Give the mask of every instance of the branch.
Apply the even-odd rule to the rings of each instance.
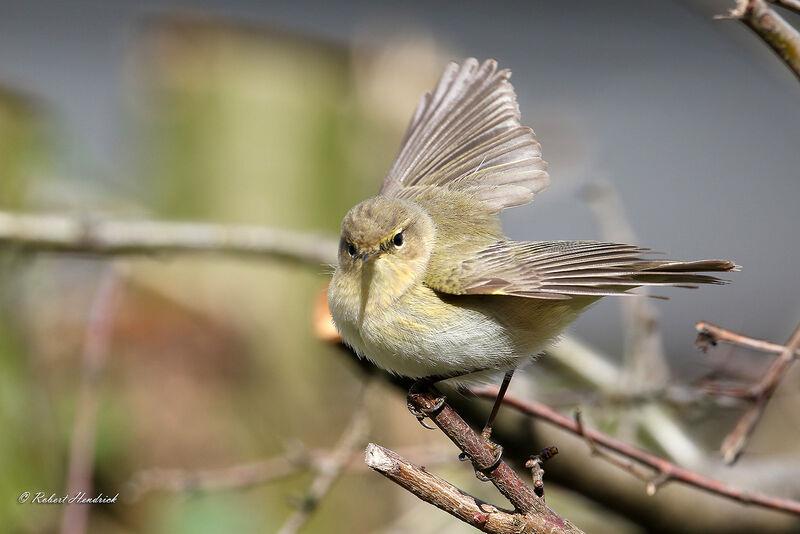
[[[275,257],[313,264],[328,264],[336,262],[337,242],[327,237],[282,229],[250,225],[227,225],[207,223],[177,222],[150,220],[125,220],[85,216],[18,214],[0,211],[0,245],[10,246],[27,251],[50,251],[112,255],[136,255],[162,253],[216,253]]]
[[[508,464],[497,458],[498,450],[490,448],[489,444],[477,433],[442,399],[430,391],[413,392],[408,395],[409,406],[421,413],[425,413],[462,452],[464,456],[470,459],[476,471],[492,482],[497,488],[513,505],[519,521],[526,528],[535,531],[543,530],[554,533],[580,533],[581,531],[550,509],[519,477]],[[411,491],[421,497],[422,488],[417,488]],[[476,526],[474,522],[466,521]]]
[[[539,403],[518,399],[507,394],[504,399],[504,403],[527,415],[546,422],[584,438],[654,470],[658,474],[652,480],[660,485],[669,481],[676,481],[728,499],[743,503],[800,515],[800,501],[773,497],[735,487],[681,467],[633,446],[626,444],[598,431],[583,427],[575,421]],[[476,396],[493,400],[497,393],[497,387],[482,387],[469,390]]]
[[[521,532],[526,526],[520,515],[510,511],[503,510],[465,493],[444,480],[409,462],[395,453],[371,442],[367,447],[365,457],[366,464],[424,501],[485,532],[501,534],[515,534]]]
[[[92,301],[86,328],[80,388],[78,394],[70,450],[67,479],[67,494],[74,495],[79,492],[92,493],[92,478],[96,433],[96,420],[100,401],[99,397],[101,384],[109,351],[113,327],[113,318],[118,305],[121,288],[121,266],[109,265],[101,280]],[[74,505],[64,506],[61,518],[60,533],[65,534],[79,534],[85,532],[88,520],[89,505]]]
[[[778,344],[755,338],[748,337],[743,335],[706,322],[701,321],[696,324],[696,329],[698,333],[696,344],[703,352],[707,351],[709,345],[713,346],[720,342],[736,345],[767,353],[776,354],[781,354],[785,350],[785,346]],[[800,349],[793,354],[795,358],[800,357]]]
[[[734,464],[740,456],[746,446],[748,441],[779,384],[787,373],[800,348],[800,325],[798,325],[794,332],[781,351],[780,355],[772,364],[764,375],[760,382],[749,388],[739,391],[738,394],[744,398],[751,400],[752,404],[741,417],[732,431],[725,437],[721,446],[721,450],[725,463]]]
[[[733,18],[739,20],[758,35],[762,40],[766,42],[799,79],[800,77],[800,34],[781,17],[770,8],[765,0],[738,0],[735,8],[731,10],[728,16],[721,16],[716,18]],[[777,2],[790,9],[798,10],[798,2],[791,0],[781,0]]]

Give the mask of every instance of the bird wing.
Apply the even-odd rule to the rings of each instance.
[[[577,295],[596,296],[627,294],[627,290],[639,286],[666,286],[694,287],[698,284],[719,284],[727,282],[711,275],[696,274],[700,272],[723,272],[736,270],[738,266],[726,260],[707,260],[691,262],[646,259],[641,256],[649,250],[630,245],[588,241],[525,242],[499,241],[454,266],[441,265],[429,270],[429,274],[425,284],[439,292],[458,295],[481,294],[506,295],[545,299],[567,299]]]
[[[403,198],[413,198],[420,193],[435,187],[467,192],[485,208],[493,214],[506,208],[526,204],[549,184],[545,163],[541,157],[541,149],[532,129],[520,126],[520,114],[513,88],[509,81],[510,70],[497,70],[497,62],[490,59],[479,65],[476,59],[470,58],[460,64],[450,62],[433,92],[426,93],[418,105],[408,127],[399,152],[381,188],[381,194]]]

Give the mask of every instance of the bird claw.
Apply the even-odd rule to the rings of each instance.
[[[419,415],[421,416],[416,416],[417,419],[423,428],[430,430],[434,430],[437,428],[436,427],[428,425],[425,421],[425,416]]]
[[[436,428],[426,424],[424,419],[434,415],[440,411],[444,405],[446,400],[444,396],[437,397],[434,405],[429,408],[418,409],[411,400],[413,396],[418,394],[419,387],[415,384],[408,392],[407,401],[407,407],[411,414],[415,416],[422,426],[427,429],[433,430]]]
[[[482,466],[473,464],[475,468],[475,475],[478,480],[485,482],[492,480],[485,474],[494,470],[501,463],[503,450],[501,446],[492,442],[487,440],[486,443],[492,452],[496,452],[496,453],[491,463],[486,466]],[[472,461],[472,456],[466,452],[461,452],[458,457],[459,461]]]
[[[485,474],[492,471],[502,462],[503,449],[502,446],[491,441],[488,437],[487,433],[484,431],[481,435],[488,448],[495,454],[491,463],[485,466],[476,466],[476,477],[483,482],[491,480]]]

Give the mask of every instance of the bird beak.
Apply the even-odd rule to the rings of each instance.
[[[364,253],[361,255],[362,263],[366,263],[373,260],[379,256],[380,252],[381,251],[374,251],[376,252]]]

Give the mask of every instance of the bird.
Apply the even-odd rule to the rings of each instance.
[[[580,313],[604,296],[631,296],[630,289],[641,286],[692,286],[727,282],[704,272],[726,272],[739,269],[735,263],[725,260],[682,261],[646,258],[649,249],[629,244],[592,241],[514,241],[503,235],[499,215],[502,210],[527,204],[550,184],[540,145],[532,129],[521,125],[518,105],[508,69],[499,69],[497,61],[469,59],[448,64],[435,88],[423,96],[412,115],[398,153],[380,188],[379,194],[356,205],[343,217],[336,265],[328,290],[329,311],[344,342],[359,355],[391,373],[417,380],[417,385],[443,381],[467,384],[474,377],[503,374],[503,381],[482,435],[488,442],[497,412],[515,369],[545,349]]]

